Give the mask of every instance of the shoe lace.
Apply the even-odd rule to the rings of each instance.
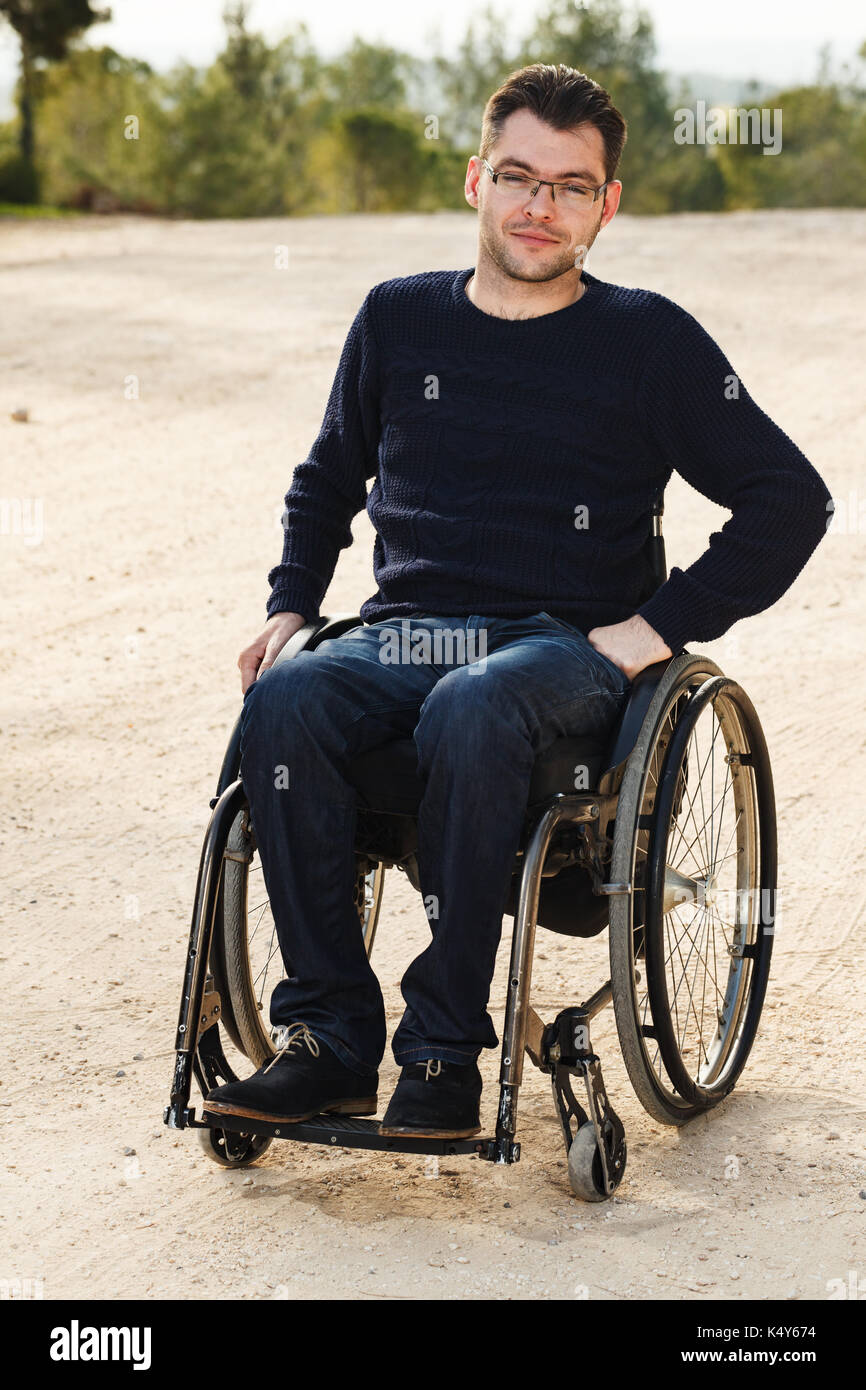
[[[319,1056],[320,1052],[318,1042],[304,1022],[297,1022],[290,1025],[283,1025],[277,1030],[279,1041],[275,1055],[264,1069],[265,1073],[269,1071],[281,1057],[292,1054],[292,1050],[303,1041],[314,1056]]]
[[[426,1063],[425,1080],[429,1080],[431,1076],[437,1076],[441,1073],[442,1065],[441,1059],[427,1059]]]

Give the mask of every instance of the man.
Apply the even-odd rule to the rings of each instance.
[[[287,975],[271,997],[271,1022],[287,1025],[276,1058],[248,1079],[214,1089],[207,1110],[291,1122],[321,1111],[373,1114],[386,1033],[381,991],[365,953],[352,900],[356,798],[344,772],[357,754],[400,737],[413,737],[425,790],[418,817],[418,875],[433,937],[401,981],[406,1008],[391,1045],[402,1074],[382,1122],[383,1133],[467,1137],[480,1132],[480,1050],[498,1045],[487,1003],[533,762],[556,737],[609,732],[637,672],[770,606],[790,586],[825,531],[829,492],[801,451],[754,403],[721,350],[689,313],[659,294],[605,283],[582,269],[587,250],[616,213],[623,185],[615,177],[626,125],[601,86],[564,65],[533,65],[511,75],[484,108],[480,154],[469,160],[464,193],[480,217],[475,270],[430,272],[383,282],[369,291],[347,337],[319,436],[287,492],[283,561],[272,570],[267,624],[239,659],[243,689],[241,770]],[[696,562],[652,592],[642,555],[653,499],[674,470],[733,514]],[[271,669],[278,652],[303,623],[317,617],[340,549],[351,543],[350,521],[365,504],[377,533],[373,560],[378,592],[360,607],[366,625]],[[413,642],[445,635],[481,639],[484,660],[464,660],[449,645],[411,646],[416,658],[396,659],[383,639],[401,627]]]

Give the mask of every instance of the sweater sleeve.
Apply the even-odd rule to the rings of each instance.
[[[272,589],[266,605],[268,617],[279,611],[297,611],[309,621],[319,617],[319,607],[330,583],[340,550],[352,544],[351,520],[366,504],[366,480],[376,474],[380,428],[378,355],[369,292],[347,334],[320,431],[306,459],[296,466],[283,513],[284,536],[282,561],[267,574]]]
[[[736,621],[767,609],[790,587],[825,533],[832,514],[831,495],[820,476],[791,439],[757,406],[712,337],[686,311],[648,359],[638,391],[638,406],[647,432],[668,469],[674,469],[702,494],[733,512],[718,532],[712,532],[707,550],[685,570],[673,567],[667,580],[638,611],[676,655],[687,641],[708,641],[723,635]]]

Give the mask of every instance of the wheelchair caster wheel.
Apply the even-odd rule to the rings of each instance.
[[[209,1127],[197,1129],[198,1140],[208,1157],[222,1166],[233,1168],[247,1166],[253,1163],[265,1153],[272,1141],[270,1136],[245,1134]]]
[[[600,1156],[596,1142],[595,1130],[592,1122],[580,1125],[568,1151],[568,1170],[570,1185],[575,1196],[584,1201],[597,1202],[608,1200],[609,1195],[605,1190]],[[626,1146],[624,1141],[613,1158],[612,1173],[614,1191],[618,1187],[625,1169],[626,1155]]]

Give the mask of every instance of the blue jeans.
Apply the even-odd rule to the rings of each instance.
[[[499,1044],[487,1006],[514,861],[525,817],[531,772],[537,756],[560,736],[607,735],[626,699],[629,683],[620,668],[597,652],[578,629],[542,613],[523,619],[426,615],[357,627],[263,673],[244,693],[240,768],[287,977],[276,986],[269,1005],[272,1024],[303,1020],[353,1071],[372,1075],[383,1058],[387,1037],[382,993],[365,951],[353,898],[357,796],[344,771],[358,754],[398,738],[414,738],[425,789],[418,816],[418,873],[433,940],[409,966],[400,984],[406,1007],[391,1044],[398,1065],[430,1057],[465,1065]]]

